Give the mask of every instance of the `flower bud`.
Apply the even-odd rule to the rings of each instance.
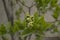
[[[29,22],[28,25],[30,27],[34,26],[33,25],[33,22]]]

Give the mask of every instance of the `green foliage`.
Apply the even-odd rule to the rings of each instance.
[[[50,0],[35,0],[36,3],[36,7],[41,11],[39,12],[45,13],[46,9],[47,11],[46,7],[48,7],[48,4],[52,1]]]
[[[54,11],[53,16],[55,19],[58,19],[60,12],[60,7],[58,5]]]
[[[53,33],[59,32],[58,27],[57,26],[53,24],[52,34]]]
[[[37,7],[46,7],[50,1],[51,0],[35,0],[35,1],[37,5]]]
[[[39,40],[44,36],[44,32],[48,31],[46,30],[53,27],[53,23],[49,23],[44,20],[44,15],[41,16],[40,17],[36,11],[33,16],[32,16],[28,14],[26,15],[24,20],[22,21],[19,19],[18,18],[15,22],[14,20],[14,23],[12,27],[10,24],[7,26],[8,31],[9,29],[9,34],[10,32],[14,34],[17,32],[22,30],[21,35],[23,38],[30,35],[30,34],[34,34],[39,35],[35,37],[39,38],[35,40]],[[7,31],[5,28],[7,28],[3,25],[1,25],[0,30],[0,35],[2,35],[8,32]],[[57,32],[57,29],[54,25],[53,31],[56,32]]]
[[[53,16],[56,20],[58,18],[59,14],[55,12],[54,12]]]
[[[16,14],[18,20],[20,17],[21,12],[22,14],[22,7],[21,7],[16,11],[15,15]]]
[[[15,34],[17,32],[22,30],[21,35],[23,37],[30,36],[28,35],[35,34],[37,38],[35,39],[37,40],[41,40],[41,39],[44,35],[44,31],[45,33],[48,29],[53,28],[53,32],[58,32],[58,30],[55,24],[54,26],[54,23],[49,23],[45,21],[44,16],[45,15],[39,16],[39,13],[37,12],[33,13],[35,14],[31,16],[29,13],[26,14],[23,21],[22,22],[20,18],[20,14],[21,14],[23,9],[22,6],[16,11],[16,15],[17,19],[14,21],[14,23],[12,27],[11,23],[7,24],[7,28],[6,30],[6,26],[2,24],[0,27],[0,35],[3,35],[7,33],[11,33]],[[49,10],[45,8],[48,7],[49,4],[52,8],[56,8],[55,9],[52,16],[56,19],[56,22],[59,16],[60,11],[60,7],[57,3],[57,0],[35,0],[36,4],[36,7],[41,10],[38,11],[42,12],[46,12],[44,11]],[[26,6],[24,2],[25,1],[16,0],[16,2],[20,2],[23,6],[24,4],[26,8]]]
[[[2,35],[6,34],[7,30],[6,32],[6,26],[2,24],[0,26],[0,35]]]
[[[34,17],[34,22],[37,22],[39,16],[37,12],[35,12]]]
[[[53,7],[57,6],[57,1],[59,0],[51,0],[51,6]]]
[[[28,35],[35,33],[35,34],[39,34],[41,38],[41,35],[44,35],[44,32],[46,32],[47,30],[48,29],[52,27],[52,24],[51,23],[48,23],[44,20],[44,16],[38,16],[38,13],[37,12],[33,15],[33,18],[31,16],[29,17],[31,19],[31,21],[30,21],[27,23],[27,27],[23,30],[22,35],[23,35],[23,37],[29,36]],[[32,20],[32,19],[34,19]],[[28,18],[28,17],[27,18]],[[31,18],[32,18],[32,19]],[[25,20],[26,20],[26,19]],[[26,22],[27,22],[27,21]]]
[[[24,31],[22,33],[22,37],[24,37],[28,36],[33,33],[33,30],[29,28],[28,28],[24,29]]]
[[[11,28],[11,32],[14,34],[19,31],[22,30],[24,30],[25,26],[25,21],[23,24],[23,21],[22,23],[19,19],[15,21],[13,27],[9,27]]]

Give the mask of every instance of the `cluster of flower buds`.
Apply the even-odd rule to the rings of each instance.
[[[28,27],[32,27],[33,25],[33,23],[34,17],[29,15],[30,14],[26,15],[26,20]]]

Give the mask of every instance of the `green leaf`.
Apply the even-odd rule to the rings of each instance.
[[[55,11],[53,15],[54,18],[57,19],[59,15],[56,11]]]
[[[51,23],[47,23],[44,19],[44,16],[41,16],[37,23],[40,24],[40,31],[46,31],[47,29],[52,27],[52,24]]]
[[[22,7],[21,7],[16,11],[15,15],[18,17],[16,18],[20,18],[20,14],[22,13]]]
[[[50,3],[51,0],[45,0],[45,2],[46,4]]]
[[[16,22],[15,20],[14,27],[16,26],[19,30],[23,30],[25,28],[25,24],[23,23],[19,20],[17,20]]]
[[[15,33],[19,31],[18,25],[17,27],[16,24],[13,28],[13,33]]]
[[[34,22],[36,23],[39,17],[39,16],[37,12],[35,12],[34,15]]]
[[[38,8],[40,8],[42,5],[42,0],[35,0],[36,3]]]
[[[51,0],[51,6],[54,7],[57,5],[57,0]]]
[[[58,5],[57,4],[55,11],[59,14],[60,14],[60,6]]]
[[[35,0],[36,4],[36,6],[39,10],[40,8],[40,11],[44,11],[42,12],[46,11],[46,8],[51,1],[52,0]]]
[[[20,20],[17,20],[14,22],[14,26],[9,28],[12,28],[10,29],[13,34],[14,34],[20,30],[24,30],[26,24],[23,22],[23,24]]]
[[[23,30],[25,31],[22,32],[22,36],[25,37],[29,35],[34,31],[29,28],[27,28]]]
[[[13,33],[14,34],[20,30],[18,26],[15,24],[15,26],[11,27],[10,28],[10,33]]]
[[[6,28],[6,26],[2,24],[0,26],[0,35],[3,35],[7,33]]]
[[[56,19],[59,17],[60,13],[60,6],[57,5],[55,10],[54,11],[53,17]]]

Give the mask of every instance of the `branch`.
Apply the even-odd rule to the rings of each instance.
[[[31,8],[35,5],[37,5],[32,3],[33,4],[29,7]]]
[[[19,1],[21,4],[29,9],[29,15],[30,13],[31,8],[36,4],[32,4],[29,8],[27,5],[23,4],[23,2],[22,2],[19,0]],[[20,5],[19,2],[18,4]],[[25,14],[24,10],[23,11]]]
[[[55,23],[57,21],[59,22],[60,20],[57,20],[52,22],[46,22],[49,23]]]
[[[10,21],[10,17],[9,14],[10,14],[6,6],[6,4],[5,0],[2,0],[6,13],[8,20],[9,21]]]
[[[22,3],[24,2],[22,2],[19,0],[19,2],[24,6],[28,8],[31,8],[36,4],[33,4],[29,7],[26,5]]]
[[[47,31],[51,31],[54,27],[59,27],[55,25],[56,26],[52,26],[52,28],[47,29]],[[51,22],[47,22],[49,23],[53,23],[53,24],[57,21],[59,22],[60,20],[58,20]]]
[[[23,11],[25,15],[25,11],[23,9]],[[19,3],[17,4],[20,6],[21,6]]]
[[[24,4],[22,4],[24,3],[19,0],[20,3],[24,6],[28,8],[28,6]]]
[[[11,26],[13,26],[13,12],[11,12],[10,11],[12,11],[12,7],[10,4],[10,6],[8,5],[10,8],[11,6],[11,10],[9,11],[9,10],[6,5],[6,1],[4,0],[2,0],[3,2],[6,13],[8,20],[9,21],[11,22]],[[14,40],[14,36],[10,31],[11,39]],[[10,0],[9,2],[11,2]]]

